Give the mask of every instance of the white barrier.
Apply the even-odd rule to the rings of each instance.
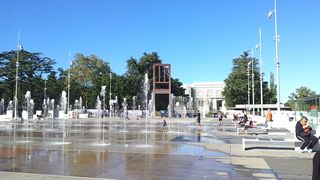
[[[89,118],[88,114],[79,114],[79,118],[83,118],[84,119]]]

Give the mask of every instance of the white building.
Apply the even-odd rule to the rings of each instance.
[[[183,86],[186,90],[185,94],[188,94],[190,99],[190,103],[188,106],[194,108],[192,109],[196,109],[200,110],[203,114],[204,115],[211,111],[211,112],[215,112],[219,110],[223,111],[227,110],[226,109],[224,105],[224,99],[222,95],[222,92],[224,88],[225,84],[224,82],[196,82],[189,85],[183,85]]]

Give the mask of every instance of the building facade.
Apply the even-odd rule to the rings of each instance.
[[[225,111],[226,109],[224,105],[224,99],[222,95],[222,92],[224,88],[225,84],[224,82],[197,82],[187,85],[183,85],[183,86],[186,90],[185,94],[188,94],[190,100],[188,106],[189,109],[196,109],[200,110],[203,114],[204,115],[208,113],[208,112]]]

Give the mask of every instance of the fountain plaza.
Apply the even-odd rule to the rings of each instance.
[[[218,126],[217,119],[208,118],[202,120],[202,130],[197,129],[194,118],[166,118],[169,129],[163,129],[162,124],[163,118],[131,118],[127,120],[115,117],[105,117],[101,118],[89,118],[57,119],[26,120],[22,122],[2,121],[0,127],[0,179],[76,179],[80,178],[125,179],[277,179],[288,178],[309,179],[312,171],[311,163],[313,154],[299,154],[291,150],[282,149],[254,149],[242,152],[241,143],[241,138],[248,135],[239,135],[235,133],[234,124],[231,119],[224,119],[223,126]]]

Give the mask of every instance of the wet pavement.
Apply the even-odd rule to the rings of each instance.
[[[217,119],[205,119],[202,124],[202,130],[197,130],[194,119],[167,119],[170,128],[163,129],[161,123],[162,119],[155,119],[125,120],[117,118],[107,118],[103,119],[81,119],[38,121],[19,123],[1,122],[0,131],[0,172],[0,179],[20,179],[22,174],[33,179],[41,179],[46,178],[77,179],[77,177],[111,179],[310,179],[312,170],[311,162],[313,154],[300,154],[291,150],[254,149],[242,152],[241,141],[242,137],[250,136],[258,137],[254,135],[240,135],[236,134],[233,122],[229,119],[225,119],[222,126],[217,126]],[[284,138],[293,134],[288,133],[278,138]],[[269,135],[257,135],[261,138]]]

